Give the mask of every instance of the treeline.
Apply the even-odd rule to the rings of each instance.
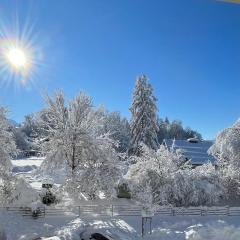
[[[159,143],[162,143],[163,139],[180,139],[197,138],[201,140],[202,139],[202,135],[198,132],[194,130],[193,130],[189,127],[184,128],[181,121],[179,120],[173,120],[171,123],[167,117],[164,119],[159,118],[158,121],[158,125],[159,129],[157,133]]]
[[[25,121],[18,126],[12,126],[11,129],[13,133],[17,146],[20,151],[31,150],[29,149],[39,150],[40,146],[40,142],[44,140],[45,134],[39,123],[43,111],[39,111],[39,112],[25,116]],[[126,152],[129,146],[131,136],[130,127],[130,123],[127,118],[121,116],[120,112],[109,112],[104,109],[102,113],[105,120],[104,123],[104,133],[110,133],[113,139],[118,142],[118,152]],[[184,128],[182,123],[180,120],[176,120],[170,121],[167,117],[163,119],[158,117],[157,121],[158,129],[157,133],[158,143],[161,144],[164,139],[186,139],[195,137],[199,139],[203,139],[200,133],[194,130],[189,127]]]
[[[19,184],[19,180],[11,171],[11,164],[10,160],[13,154],[17,153],[15,141],[20,149],[33,148],[43,150],[47,154],[38,173],[54,177],[57,170],[63,171],[64,181],[59,190],[59,194],[67,194],[72,200],[87,199],[96,199],[103,193],[106,198],[116,197],[116,190],[123,185],[129,191],[132,199],[142,203],[145,207],[154,208],[160,205],[186,206],[213,205],[220,201],[239,199],[240,193],[239,153],[240,139],[240,125],[239,121],[231,127],[224,130],[218,135],[214,144],[209,151],[216,159],[216,165],[208,164],[193,169],[181,151],[173,151],[168,149],[163,145],[159,145],[164,138],[183,138],[195,137],[202,138],[199,133],[188,128],[184,128],[181,122],[176,120],[171,122],[167,119],[162,120],[158,118],[157,101],[153,94],[153,90],[146,76],[142,75],[137,80],[133,95],[133,101],[130,109],[132,117],[130,122],[121,116],[119,112],[109,112],[103,107],[94,107],[91,97],[81,92],[72,99],[67,100],[61,90],[53,96],[46,96],[46,106],[41,111],[26,117],[24,122],[10,133],[4,109],[0,110],[0,155],[2,159],[0,166],[0,204],[18,199],[22,192],[23,183]],[[32,189],[25,187],[26,192],[32,193]],[[26,200],[32,200],[29,196]]]
[[[130,108],[131,116],[130,121],[124,117],[123,118],[119,112],[110,112],[103,107],[98,108],[98,114],[100,115],[102,127],[101,130],[101,134],[108,134],[111,139],[117,143],[116,151],[122,153],[126,152],[131,155],[139,153],[142,144],[144,144],[150,148],[156,150],[163,141],[163,139],[182,139],[195,138],[202,139],[201,134],[194,130],[188,127],[184,128],[181,121],[177,120],[169,121],[167,117],[164,119],[159,118],[159,115],[157,107],[157,99],[153,94],[153,88],[149,81],[148,77],[145,75],[141,75],[137,79],[133,94],[133,100]],[[18,127],[13,127],[12,129],[18,149],[21,151],[29,150],[33,149],[36,150],[40,149],[40,145],[44,139],[49,138],[46,129],[43,128],[41,123],[46,119],[46,109],[43,109],[38,112],[26,116],[24,122]]]

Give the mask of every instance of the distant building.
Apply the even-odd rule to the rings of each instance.
[[[196,138],[190,138],[192,139],[184,140],[165,139],[164,138],[163,143],[170,151],[173,147],[174,150],[181,149],[186,159],[186,161],[190,161],[190,162],[193,166],[194,167],[200,166],[206,163],[210,162],[214,165],[216,165],[216,159],[212,156],[208,154],[208,149],[213,145],[213,141],[209,141],[194,139]]]

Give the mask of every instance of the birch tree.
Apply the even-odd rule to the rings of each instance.
[[[62,165],[66,165],[70,174],[65,185],[65,189],[74,196],[78,196],[82,193],[86,193],[91,198],[95,198],[100,189],[104,191],[107,187],[102,183],[107,180],[110,188],[116,180],[115,177],[118,176],[116,165],[117,155],[114,149],[115,142],[107,134],[101,135],[103,131],[104,117],[102,113],[102,109],[94,109],[91,98],[83,93],[81,93],[72,100],[66,102],[62,92],[57,92],[53,98],[47,96],[47,107],[42,115],[42,125],[45,131],[48,135],[49,141],[45,143],[45,148],[48,152],[48,156],[43,164],[43,168],[47,169]],[[105,173],[113,172],[109,175]],[[98,177],[102,178],[101,182]]]

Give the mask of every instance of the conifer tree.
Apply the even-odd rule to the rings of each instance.
[[[158,132],[157,115],[157,110],[156,103],[157,99],[153,95],[153,89],[151,85],[148,81],[147,76],[142,75],[137,78],[136,84],[133,95],[133,100],[132,105],[130,109],[132,115],[130,127],[131,127],[131,139],[129,148],[128,152],[130,155],[133,154],[140,155],[141,144],[144,144],[150,148],[156,150],[158,147],[157,130]]]

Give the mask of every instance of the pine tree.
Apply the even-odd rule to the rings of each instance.
[[[157,110],[156,103],[157,99],[153,95],[153,89],[148,80],[147,76],[143,75],[138,77],[133,95],[133,102],[130,110],[132,114],[131,123],[130,128],[131,126],[131,137],[130,146],[128,152],[130,154],[134,154],[139,155],[140,153],[141,144],[144,144],[150,148],[156,150],[158,147],[157,133],[158,129],[157,118]]]

